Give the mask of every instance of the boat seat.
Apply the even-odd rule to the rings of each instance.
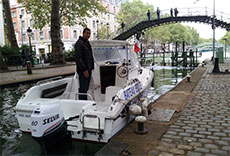
[[[105,103],[106,104],[111,105],[113,98],[117,93],[117,92],[121,90],[123,88],[116,86],[110,86],[106,88]]]

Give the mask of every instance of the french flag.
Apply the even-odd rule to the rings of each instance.
[[[134,51],[138,54],[138,53],[140,50],[140,43],[138,39],[136,39],[134,47]]]

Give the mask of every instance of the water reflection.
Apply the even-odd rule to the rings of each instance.
[[[15,118],[15,113],[13,109],[16,105],[17,102],[22,95],[24,93],[31,87],[35,84],[24,84],[16,86],[5,88],[1,88],[0,93],[0,119],[1,117],[0,124],[0,134],[1,138],[0,143],[1,143],[2,155],[15,155],[19,156],[30,155],[44,155],[46,154],[37,143],[32,138],[29,134],[23,134],[20,132],[16,117]],[[148,97],[153,101],[157,99],[161,95],[165,93],[176,85],[180,81],[181,81],[183,77],[187,75],[187,73],[193,70],[190,68],[183,68],[161,67],[156,67],[155,65],[154,69],[155,77],[154,75],[153,87],[150,88],[148,92]],[[60,148],[55,149],[55,153],[50,153],[53,155],[94,155],[103,145],[99,144],[95,144],[75,141],[70,144],[68,144]]]

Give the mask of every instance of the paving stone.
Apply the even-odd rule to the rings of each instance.
[[[196,142],[197,140],[197,138],[193,137],[184,137],[183,140],[190,142]]]
[[[177,135],[182,136],[190,137],[192,135],[189,133],[180,133]]]
[[[160,153],[158,151],[154,150],[153,150],[149,152],[149,156],[156,156]]]
[[[205,154],[205,156],[217,156],[219,155],[211,154]]]
[[[214,154],[221,155],[227,155],[227,152],[222,150],[218,150],[214,149],[215,150],[212,150],[210,151]]]
[[[222,140],[230,141],[230,137],[222,137]]]
[[[220,137],[214,136],[207,136],[207,140],[208,139],[216,140],[221,138]]]
[[[201,147],[203,145],[201,143],[197,142],[190,142],[189,145],[193,146],[194,148],[198,147]]]
[[[163,152],[158,155],[159,156],[173,156],[173,154],[165,152]]]
[[[167,152],[168,151],[168,147],[160,146],[156,146],[155,149],[162,152]]]
[[[172,135],[177,135],[177,132],[171,130],[167,131],[166,135],[167,134]]]
[[[167,142],[171,143],[173,140],[168,138],[162,138],[161,140],[165,142]]]
[[[213,135],[218,136],[223,136],[223,137],[227,136],[226,133],[220,132],[214,132]]]
[[[183,126],[182,128],[186,130],[191,129],[192,131],[193,127],[189,126]]]
[[[163,137],[173,139],[181,139],[183,137],[179,136],[169,135],[163,135]]]
[[[199,139],[198,141],[202,143],[213,143],[213,141],[209,139]]]
[[[208,131],[213,132],[220,132],[220,129],[216,128],[208,128]]]
[[[189,151],[187,154],[187,156],[201,156],[203,154],[201,153]]]
[[[177,147],[180,149],[189,150],[193,149],[193,147],[188,145],[178,145]]]
[[[174,154],[185,154],[184,150],[175,148],[173,148],[168,151]]]
[[[197,147],[199,148],[195,148],[196,153],[197,152],[208,153],[210,152],[210,149],[204,148]]]
[[[195,130],[200,131],[206,131],[206,128],[200,127],[196,127]]]
[[[205,131],[200,131],[197,133],[202,134],[211,135],[211,132]]]
[[[185,132],[190,133],[197,133],[197,130],[193,130],[187,129],[189,130],[185,130]]]
[[[193,137],[200,138],[205,138],[205,135],[197,134],[193,134]]]
[[[218,149],[218,146],[213,144],[205,144],[204,146],[205,148],[214,149]]]
[[[230,151],[230,146],[224,146],[223,145],[222,150]]]

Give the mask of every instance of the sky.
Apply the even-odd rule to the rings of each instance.
[[[178,8],[180,14],[180,8],[196,8],[201,7],[206,8],[204,7],[210,8],[210,14],[214,13],[213,12],[213,2],[215,1],[215,8],[216,14],[219,14],[220,16],[220,12],[223,12],[229,15],[224,17],[228,17],[228,22],[230,22],[230,0],[142,0],[145,3],[149,3],[153,5],[154,5],[155,10],[158,6],[160,10],[166,10],[172,8]],[[213,38],[213,31],[210,25],[199,23],[189,23],[187,22],[182,24],[187,25],[195,28],[198,32],[202,38]],[[226,34],[226,30],[220,28],[216,28],[215,35],[216,39],[219,39]]]

